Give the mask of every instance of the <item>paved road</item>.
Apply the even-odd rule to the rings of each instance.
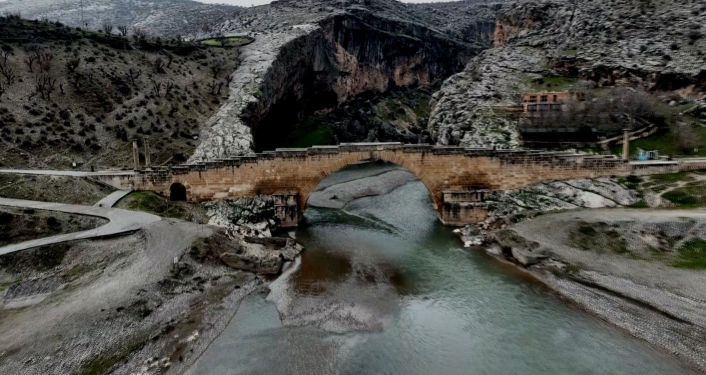
[[[118,209],[65,204],[0,198],[0,205],[22,208],[29,208],[95,216],[110,220],[108,224],[90,230],[42,238],[11,245],[0,247],[0,255],[3,255],[42,246],[76,240],[109,236],[133,232],[153,223],[160,221],[160,217],[147,213]]]
[[[121,199],[132,192],[132,190],[117,190],[102,199],[93,206],[96,207],[111,208]]]
[[[42,175],[81,177],[102,176],[107,175],[111,176],[116,175],[133,175],[136,173],[131,170],[103,171],[93,172],[70,170],[30,170],[8,169],[0,169],[0,173],[11,174],[19,174]]]

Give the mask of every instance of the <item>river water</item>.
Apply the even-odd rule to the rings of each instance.
[[[306,249],[297,263],[269,286],[272,292],[252,295],[246,298],[228,326],[191,370],[195,374],[209,375],[254,374],[652,374],[694,374],[674,358],[661,352],[563,301],[513,267],[501,263],[480,252],[464,249],[450,229],[440,225],[432,208],[428,192],[421,182],[417,181],[402,186],[385,195],[361,198],[349,203],[343,210],[307,208],[306,223],[294,233]],[[331,176],[331,181],[344,180],[361,172],[351,167]]]

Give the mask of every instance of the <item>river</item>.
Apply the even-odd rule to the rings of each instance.
[[[427,190],[420,181],[404,184],[387,194],[353,200],[342,210],[309,207],[306,212],[306,223],[295,232],[296,239],[307,248],[300,260],[270,285],[271,292],[251,295],[245,299],[225,331],[218,337],[189,373],[202,375],[263,374],[673,374],[695,374],[676,359],[570,305],[512,266],[503,264],[481,252],[464,249],[452,231],[438,222]],[[345,169],[331,176],[331,181],[345,181],[347,177],[360,175],[360,168],[377,168],[368,166]]]

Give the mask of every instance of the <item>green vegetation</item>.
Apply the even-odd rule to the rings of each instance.
[[[671,130],[668,130],[643,138],[631,141],[629,154],[635,158],[638,154],[638,149],[648,150],[649,151],[656,150],[660,152],[660,155],[681,156],[706,156],[706,147],[698,147],[696,152],[691,148],[687,150],[679,146],[678,136]],[[692,128],[696,137],[706,145],[706,127],[697,126]],[[622,145],[616,145],[611,147],[611,153],[618,155],[622,154]]]
[[[633,190],[637,190],[638,189],[640,184],[643,180],[639,176],[635,176],[631,175],[626,177],[621,177],[618,179],[618,183],[624,186],[629,189]]]
[[[689,241],[682,246],[679,250],[679,259],[673,263],[673,266],[681,268],[700,269],[706,269],[706,241],[697,238]]]
[[[527,77],[523,82],[533,90],[538,91],[563,91],[571,89],[578,81],[578,80],[574,78],[555,76],[549,77],[541,77],[543,78]]]
[[[139,191],[131,194],[119,202],[117,207],[127,209],[151,213],[159,216],[173,218],[184,219],[188,213],[186,209],[179,203],[170,201],[166,198],[152,192]]]
[[[110,370],[114,368],[114,366],[125,361],[130,355],[132,353],[142,348],[147,342],[147,335],[139,335],[130,339],[129,339],[123,344],[111,351],[109,351],[85,362],[78,371],[73,374],[78,375],[102,375],[110,373]]]
[[[630,252],[627,248],[627,242],[621,235],[621,234],[606,223],[590,223],[581,221],[576,225],[575,229],[570,232],[569,239],[574,245],[583,250],[601,253],[605,251],[610,251],[619,254],[624,254]]]
[[[680,208],[696,208],[706,206],[706,187],[701,183],[697,182],[688,184],[686,186],[674,189],[663,194],[662,197],[673,203]]]
[[[334,140],[333,133],[329,125],[323,117],[311,117],[297,126],[288,136],[281,146],[282,147],[304,148],[316,145],[327,145],[334,144]]]
[[[14,279],[16,280],[12,280],[0,283],[0,294],[4,292],[7,288],[21,281],[18,279]]]
[[[688,181],[692,181],[695,179],[687,172],[679,172],[677,173],[662,174],[656,175],[651,175],[650,178],[651,181],[668,182]]]
[[[198,42],[204,45],[211,46],[234,47],[245,45],[253,41],[251,39],[246,37],[236,36],[237,37],[217,38],[213,38],[200,41]]]

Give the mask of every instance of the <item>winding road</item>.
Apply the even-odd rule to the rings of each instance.
[[[67,213],[95,216],[108,219],[109,223],[94,229],[42,238],[11,245],[0,247],[0,255],[3,255],[38,247],[70,241],[83,239],[105,237],[134,232],[160,220],[159,216],[141,212],[112,208],[108,208],[129,192],[117,191],[98,202],[105,207],[76,205],[4,198],[0,198],[0,205],[20,208],[55,211]]]

